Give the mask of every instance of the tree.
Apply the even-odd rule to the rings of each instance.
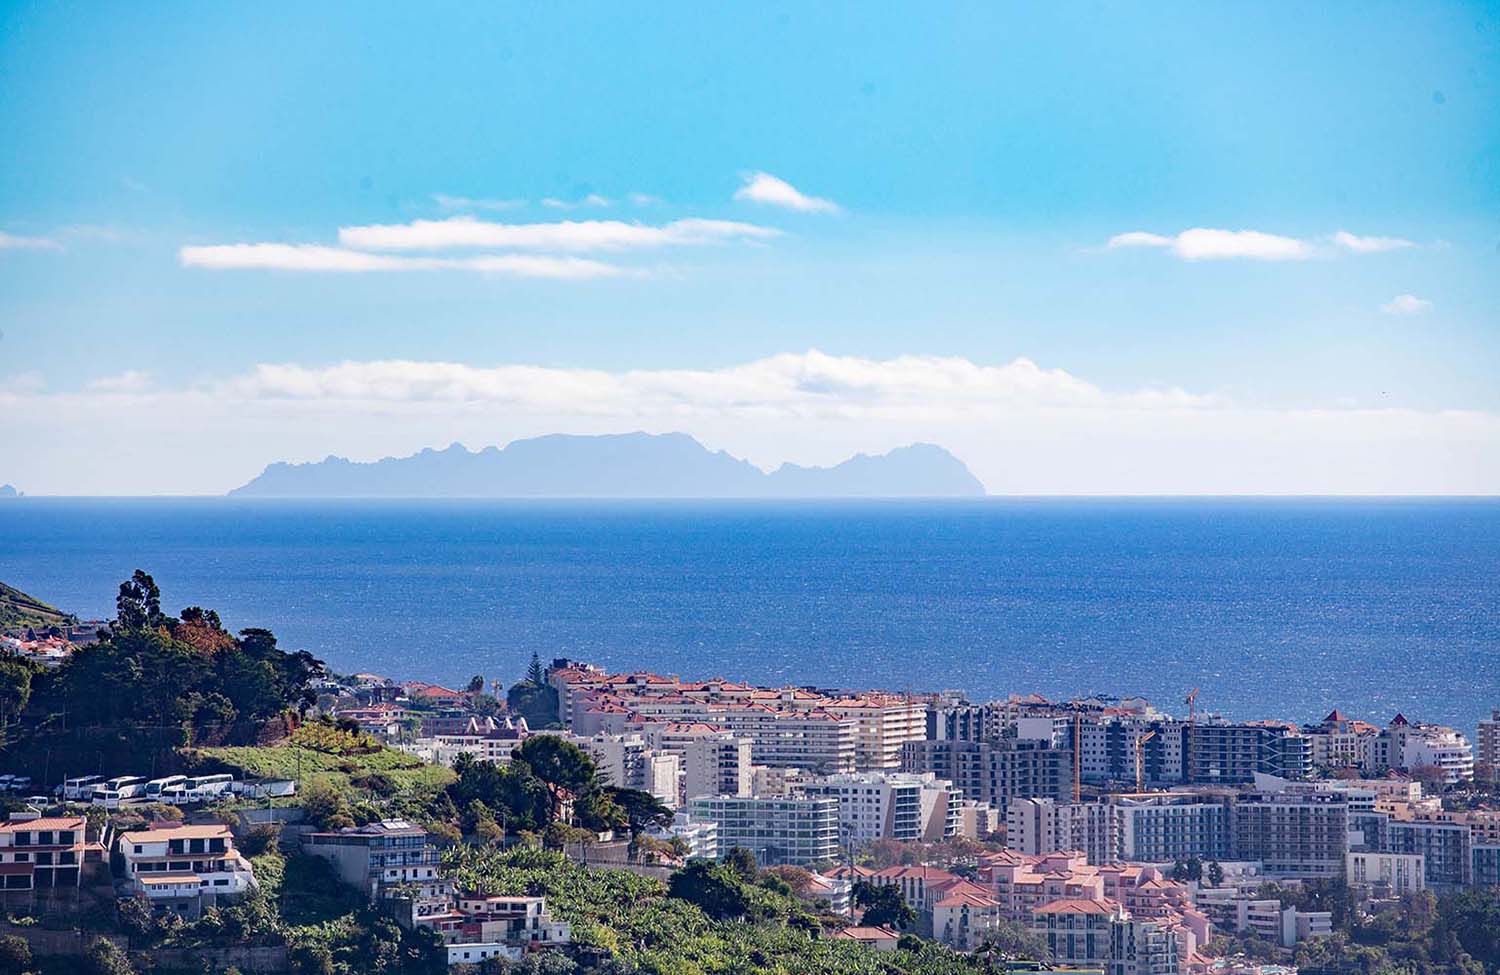
[[[751,903],[740,875],[728,866],[702,861],[693,861],[670,877],[668,884],[668,895],[697,905],[710,918],[723,921],[742,917],[749,911]]]
[[[545,785],[552,799],[548,821],[555,818],[565,798],[583,796],[597,787],[597,770],[590,756],[577,746],[557,735],[535,735],[525,739],[513,753],[513,758],[522,761],[534,776]]]
[[[30,699],[35,665],[23,659],[0,659],[0,745],[6,742],[6,729],[11,721],[18,720]]]
[[[531,729],[536,729],[558,726],[559,706],[557,690],[549,685],[535,685],[528,681],[523,681],[511,686],[506,692],[506,703],[509,710],[523,718]]]
[[[120,585],[117,597],[117,617],[114,625],[120,629],[130,630],[156,626],[164,620],[160,607],[160,591],[152,576],[137,568],[131,578]]]
[[[93,941],[88,947],[83,957],[80,971],[87,975],[136,975],[136,970],[123,949],[113,942],[102,938]]]
[[[466,687],[466,693],[472,696],[476,696],[482,693],[485,685],[485,681],[482,675],[474,675],[469,681]]]
[[[859,881],[853,886],[852,895],[855,906],[863,908],[861,923],[867,926],[880,926],[907,929],[917,920],[917,913],[904,899],[899,888],[893,885],[872,884],[867,881]]]
[[[730,849],[724,858],[725,865],[732,869],[744,882],[753,882],[757,877],[759,872],[758,863],[753,852],[743,847],[736,846]]]
[[[545,672],[538,655],[533,652],[525,677],[526,681],[535,687],[540,688],[546,685]]]
[[[633,842],[639,839],[642,833],[670,825],[674,817],[673,811],[667,808],[656,796],[641,790],[609,788],[604,790],[622,811]]]
[[[987,967],[997,971],[1007,971],[1011,962],[1022,960],[1049,962],[1049,953],[1045,940],[1024,926],[1001,918],[997,923],[986,932],[983,944],[975,952],[975,956],[986,963]]]
[[[24,975],[32,969],[33,959],[29,943],[19,936],[9,935],[0,938],[0,975]]]
[[[1222,887],[1224,882],[1225,874],[1223,867],[1217,860],[1208,862],[1206,872],[1209,886],[1215,888]]]

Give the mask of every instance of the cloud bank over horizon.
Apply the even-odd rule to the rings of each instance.
[[[59,463],[28,463],[27,476],[0,471],[32,494],[220,493],[252,476],[269,462],[315,460],[333,454],[366,461],[460,441],[478,447],[546,433],[683,432],[769,469],[785,462],[828,465],[857,452],[877,453],[918,440],[940,444],[963,459],[993,494],[1481,494],[1500,487],[1500,415],[1486,412],[1314,406],[1272,407],[1173,386],[1110,390],[1070,372],[1021,357],[993,365],[953,356],[910,355],[873,359],[809,350],[711,369],[604,370],[519,364],[484,366],[439,361],[373,360],[317,365],[270,363],[185,385],[159,386],[138,369],[93,381],[82,389],[49,391],[41,376],[0,378],[0,407],[36,419],[33,443]],[[193,465],[142,464],[137,447],[141,442],[192,443]],[[83,468],[64,459],[90,457]]]

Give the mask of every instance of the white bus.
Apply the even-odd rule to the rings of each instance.
[[[185,782],[187,777],[182,775],[174,775],[151,780],[147,782],[144,796],[149,800],[157,800],[164,791]]]
[[[66,801],[86,801],[90,799],[95,786],[106,781],[102,775],[91,775],[67,779],[56,789],[56,794]]]
[[[92,804],[101,805],[107,808],[118,808],[122,801],[144,797],[148,781],[142,776],[118,776],[94,787],[91,797]]]
[[[187,778],[182,784],[190,802],[207,801],[226,795],[230,792],[234,782],[233,775],[224,773]]]

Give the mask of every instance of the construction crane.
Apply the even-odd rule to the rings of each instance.
[[[1196,719],[1196,701],[1200,692],[1200,687],[1194,687],[1187,695],[1185,701],[1189,709],[1188,724],[1185,740],[1185,751],[1183,763],[1184,781],[1193,782],[1194,767],[1192,762]]]
[[[1154,729],[1140,736],[1136,739],[1135,748],[1136,792],[1140,793],[1144,791],[1144,744],[1158,735]]]

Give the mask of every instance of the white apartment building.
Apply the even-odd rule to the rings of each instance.
[[[706,795],[728,795],[743,796],[752,794],[752,743],[719,726],[702,723],[650,723],[642,727],[645,739],[652,748],[662,753],[676,756],[681,762],[683,800]]]
[[[680,756],[654,751],[642,734],[609,734],[601,733],[589,737],[565,736],[590,755],[604,781],[617,787],[649,792],[669,808],[677,808],[681,803],[683,772]]]
[[[1425,867],[1423,855],[1379,852],[1349,852],[1346,856],[1346,879],[1351,886],[1391,896],[1398,896],[1410,892],[1425,889]]]
[[[715,860],[720,857],[721,853],[718,837],[718,826],[715,821],[707,819],[696,819],[679,809],[670,825],[660,829],[652,834],[657,839],[664,840],[681,839],[687,847],[685,859],[704,859]]]
[[[792,797],[743,797],[720,796],[694,798],[687,804],[693,820],[707,820],[716,823],[721,855],[736,846],[750,850],[761,865],[788,864],[802,866],[812,863],[836,860],[839,850],[839,803],[835,798],[818,796]]]
[[[882,839],[934,841],[957,834],[959,827],[959,795],[950,782],[939,779],[930,773],[861,772],[821,777],[807,782],[802,788],[803,795],[832,797],[838,801],[840,827],[845,840],[860,845]]]
[[[122,856],[125,876],[130,880],[135,891],[144,895],[155,909],[170,909],[191,917],[197,916],[204,907],[216,904],[221,897],[228,898],[244,894],[256,886],[251,864],[235,850],[230,828],[224,824],[191,825],[156,823],[149,828],[120,834],[117,848]]]
[[[841,717],[854,719],[856,726],[855,768],[862,771],[900,770],[903,744],[907,741],[920,741],[926,738],[926,705],[903,697],[873,693],[855,697],[837,699],[822,705],[825,710]]]
[[[1114,807],[1102,802],[1061,803],[1051,798],[1013,799],[1007,807],[1005,839],[1008,849],[1028,855],[1043,855],[1065,851],[1082,851],[1090,864],[1103,865],[1119,860],[1119,830]]]
[[[752,786],[750,794],[760,796],[782,796],[796,794],[811,777],[801,768],[774,768],[755,764],[752,768]]]

